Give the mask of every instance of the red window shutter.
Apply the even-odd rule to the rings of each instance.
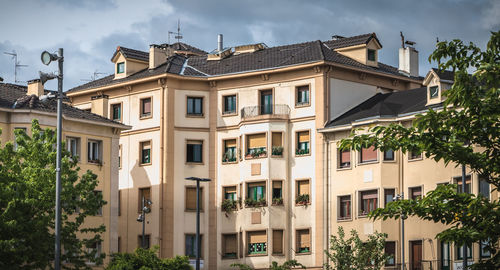
[[[350,150],[345,150],[347,151],[342,151],[341,156],[341,163],[350,162]]]
[[[151,101],[150,99],[146,99],[144,100],[143,101],[143,114],[147,114],[151,113]]]
[[[361,162],[364,162],[377,160],[377,152],[374,147],[375,146],[372,146],[368,148],[362,148],[361,151]]]

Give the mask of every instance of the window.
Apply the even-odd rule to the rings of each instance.
[[[102,156],[101,149],[101,141],[92,140],[88,140],[88,162],[91,163],[101,163],[101,154]]]
[[[187,147],[186,162],[189,163],[202,163],[203,161],[202,156],[203,152],[202,150],[203,146],[203,142],[201,141],[196,141],[191,140],[187,141]]]
[[[223,115],[234,114],[236,113],[236,95],[231,95],[227,96],[224,96],[223,99],[223,105],[224,107],[223,111]]]
[[[228,187],[224,187],[224,199],[229,200],[236,201],[237,198],[236,193],[236,186],[232,186]]]
[[[283,253],[283,239],[284,233],[283,235],[283,230],[273,230],[272,233],[273,233],[272,237],[273,237],[272,244],[273,246],[272,253],[276,255],[282,255]]]
[[[246,154],[246,158],[266,157],[267,153],[266,149],[267,147],[267,142],[266,133],[262,133],[258,134],[246,135],[247,140],[246,145],[247,149]]]
[[[310,229],[303,229],[301,230],[297,230],[296,233],[296,252],[299,253],[310,253],[311,251]]]
[[[481,176],[479,176],[479,195],[483,196],[484,197],[489,200],[490,198],[490,186],[485,177]]]
[[[261,115],[268,114],[272,114],[273,112],[274,102],[273,95],[273,90],[264,90],[260,91],[260,113]]]
[[[122,166],[122,145],[119,145],[118,160],[118,166],[120,170]]]
[[[121,237],[118,237],[117,250],[119,254],[121,251]]]
[[[450,269],[451,258],[450,253],[450,244],[447,242],[441,242],[441,256],[440,263],[441,269],[445,270],[446,269]]]
[[[250,199],[254,201],[265,200],[266,197],[266,193],[265,182],[259,182],[255,183],[248,183],[247,186],[247,199]]]
[[[351,196],[349,195],[345,195],[347,196],[340,196],[339,199],[339,211],[338,220],[344,220],[351,219]]]
[[[489,240],[481,240],[479,244],[480,250],[479,250],[481,259],[482,258],[487,258],[491,257],[491,253],[490,251],[485,248],[487,248],[489,244]]]
[[[281,205],[283,204],[282,191],[282,181],[272,181],[272,204],[275,205]]]
[[[462,260],[463,258],[464,253],[463,252],[463,245],[461,246],[455,245],[456,249],[456,260]],[[467,245],[467,258],[470,259],[472,258],[472,247],[469,245]]]
[[[378,207],[378,195],[377,190],[371,190],[369,191],[364,191],[360,192],[360,197],[361,201],[360,206],[360,216],[365,216],[369,213],[374,210]]]
[[[125,72],[125,62],[119,62],[121,63],[117,63],[117,73],[120,74]]]
[[[394,201],[395,193],[395,189],[385,189],[384,192],[384,208],[387,204],[388,203]]]
[[[385,262],[385,266],[394,266],[395,264],[396,247],[396,243],[392,241],[389,241],[385,243],[385,254],[390,256],[386,263]]]
[[[121,199],[122,193],[120,189],[118,192],[118,216],[121,216],[121,205],[122,197]]]
[[[236,139],[228,139],[230,140],[225,140],[223,141],[224,149],[223,155],[222,162],[236,162],[237,160],[237,153],[236,148],[237,142],[236,144]]]
[[[296,155],[304,155],[309,154],[310,150],[310,136],[309,131],[303,131],[301,132],[297,132],[297,142]]]
[[[225,258],[237,258],[237,235],[235,234],[223,234],[222,237],[222,257]]]
[[[272,132],[272,156],[276,156],[281,157],[283,154],[283,133],[281,132]]]
[[[338,153],[339,159],[339,168],[349,168],[350,166],[350,161],[351,157],[350,155],[351,151],[348,149],[346,150],[342,150],[344,151],[339,150],[339,155]]]
[[[72,157],[79,157],[80,155],[80,138],[71,137],[67,137],[66,141],[67,145],[67,149],[70,153]]]
[[[98,198],[102,198],[101,199],[103,198],[102,193],[102,191],[94,191],[94,195]],[[97,216],[102,216],[103,212],[103,210],[102,206],[97,210],[96,215]]]
[[[138,238],[138,247],[141,247],[145,249],[149,249],[150,247],[150,235],[144,235],[144,243],[143,245],[142,239],[142,235],[139,235]]]
[[[186,211],[196,211],[196,207],[197,193],[196,187],[186,187],[186,191],[185,208]],[[200,211],[203,211],[204,207],[203,198],[203,188],[200,187],[200,200],[199,205]]]
[[[151,141],[148,141],[144,142],[140,142],[140,150],[141,148],[140,155],[140,160],[141,164],[150,164],[151,162]]]
[[[25,128],[14,128],[14,150],[17,150],[18,146],[16,140],[17,136],[15,135],[16,131],[17,130],[21,131],[25,133],[27,132],[27,129]]]
[[[360,162],[362,163],[374,161],[377,161],[377,150],[373,147],[375,146],[371,146],[367,148],[362,147],[360,153]]]
[[[296,204],[301,205],[309,204],[310,200],[310,189],[309,180],[298,180],[297,182],[297,186],[296,191],[297,189],[296,196]]]
[[[187,115],[190,116],[203,116],[203,97],[187,97]]]
[[[121,105],[120,103],[118,104],[112,104],[111,107],[112,113],[111,111],[112,119],[112,120],[119,121],[121,121],[121,115],[122,117],[121,109]]]
[[[139,188],[138,205],[138,212],[141,213],[142,211],[143,204],[143,200],[150,200],[151,202],[151,191],[150,187],[145,187],[147,188]]]
[[[141,106],[141,112],[140,117],[142,118],[151,116],[151,110],[152,112],[151,103],[151,98],[145,98],[140,100]]]
[[[408,160],[422,159],[422,154],[420,152],[414,151],[410,151],[409,154],[408,158],[410,159]]]
[[[368,49],[368,60],[371,61],[376,61],[376,50],[370,49]]]
[[[384,161],[393,161],[395,160],[394,155],[394,151],[391,149],[384,151]]]
[[[300,86],[296,88],[296,106],[302,106],[309,105],[309,100],[310,92],[309,85],[304,85],[306,86]]]
[[[413,188],[409,188],[410,198],[411,200],[415,200],[423,198],[422,197],[422,188],[420,187],[411,187]]]
[[[96,259],[100,257],[102,249],[102,245],[100,241],[96,241],[87,246],[87,252],[91,254],[91,257],[93,254],[93,258]],[[93,264],[94,263],[90,260],[88,260],[87,263],[89,263]]]
[[[458,193],[462,193],[463,191],[462,182],[462,178],[461,176],[459,177],[455,177],[453,178],[454,182],[457,186],[457,191]],[[470,194],[471,192],[471,176],[469,175],[467,175],[465,179],[466,179],[465,184],[466,182],[465,192]]]
[[[438,86],[432,86],[430,87],[429,88],[429,95],[430,99],[437,98],[439,94]]]
[[[267,238],[266,231],[256,231],[252,232],[247,232],[247,238],[248,248],[247,252],[249,255],[262,254],[267,254]]]

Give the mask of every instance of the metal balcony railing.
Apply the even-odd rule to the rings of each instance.
[[[249,106],[241,109],[241,113],[242,119],[246,119],[263,115],[281,116],[288,117],[290,113],[290,109],[288,105],[284,104],[273,104],[271,105]]]

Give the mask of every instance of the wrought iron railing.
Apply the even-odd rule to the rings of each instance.
[[[288,116],[290,113],[290,109],[288,105],[284,104],[273,104],[269,105],[251,106],[250,106],[242,108],[241,111],[241,115],[243,119],[248,118],[255,117],[261,115],[269,115],[284,116]]]

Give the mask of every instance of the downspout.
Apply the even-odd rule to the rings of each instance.
[[[163,242],[163,236],[162,232],[163,224],[163,211],[164,189],[163,181],[164,177],[164,157],[165,153],[164,148],[164,121],[165,111],[164,113],[165,105],[164,107],[165,101],[165,95],[166,79],[159,79],[158,82],[161,87],[161,92],[160,113],[161,117],[160,122],[160,164],[160,190],[159,213],[159,226],[158,230],[159,240],[159,258],[163,258],[162,250]]]
[[[324,198],[323,202],[324,214],[323,224],[324,232],[324,237],[323,250],[326,251],[328,250],[329,242],[329,226],[328,228],[329,220],[329,207],[330,203],[329,192],[329,167],[328,169],[329,163],[329,143],[326,134],[322,134],[324,135],[323,140],[323,181],[324,187],[323,185]],[[329,266],[329,257],[325,254],[323,258],[323,267]]]
[[[404,190],[404,165],[403,152],[401,149],[399,152],[399,173],[398,190],[398,194],[403,194]],[[403,222],[402,216],[399,220],[399,232],[400,246],[401,256],[400,254],[402,269],[405,269],[405,264],[404,260],[405,256],[403,247],[404,243],[403,244],[404,239],[403,230],[402,231],[403,225],[404,220]],[[402,121],[399,121],[399,124],[402,125]]]

